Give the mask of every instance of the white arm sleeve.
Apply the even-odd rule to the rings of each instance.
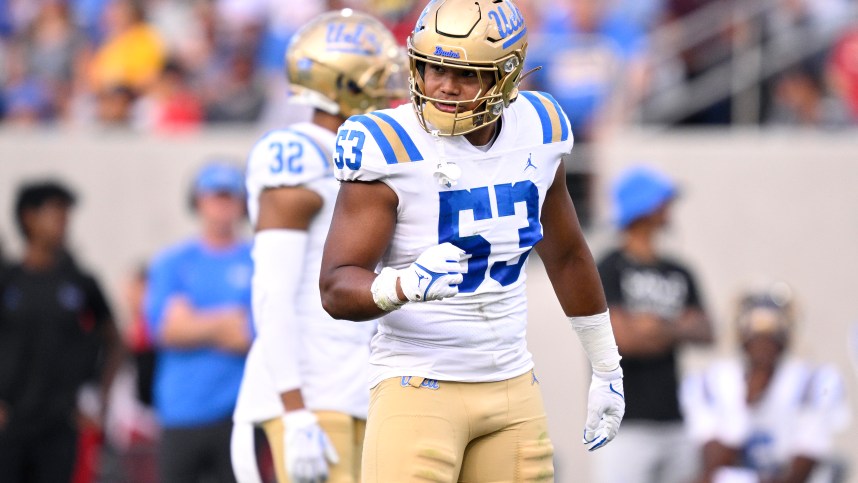
[[[305,231],[286,229],[270,229],[257,232],[254,239],[253,256],[254,266],[252,307],[258,342],[261,346],[264,360],[278,393],[300,388],[302,382],[299,367],[299,356],[301,348],[302,329],[295,313],[296,294],[303,270],[304,257],[309,235]]]

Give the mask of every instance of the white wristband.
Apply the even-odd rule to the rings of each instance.
[[[378,307],[386,312],[397,310],[407,302],[399,299],[396,289],[396,282],[398,278],[398,270],[388,267],[384,267],[380,272],[371,285],[371,292],[375,303]]]
[[[594,371],[603,374],[613,373],[619,367],[620,357],[612,329],[609,311],[603,313],[589,316],[574,316],[568,318],[576,332]]]

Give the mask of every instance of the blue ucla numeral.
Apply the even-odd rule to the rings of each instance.
[[[469,190],[459,190],[440,193],[439,232],[439,243],[449,242],[464,250],[471,255],[468,261],[468,271],[463,277],[463,281],[459,286],[459,293],[470,293],[476,291],[485,279],[487,270],[492,278],[503,286],[508,286],[516,281],[533,246],[542,238],[538,216],[538,189],[530,180],[513,184],[502,184],[493,186],[498,209],[497,217],[515,216],[515,203],[524,202],[526,206],[528,225],[518,230],[519,248],[527,248],[516,263],[497,262],[489,269],[488,258],[492,250],[491,243],[480,235],[460,236],[460,214],[464,211],[472,211],[474,221],[493,218],[488,187],[482,187]]]
[[[502,39],[507,37],[520,29],[524,24],[524,18],[520,11],[509,3],[504,3],[495,10],[493,10],[488,13],[488,17],[495,22],[499,33]],[[510,11],[509,18],[504,11],[503,6],[505,4]]]
[[[337,137],[336,150],[336,155],[334,158],[334,163],[338,169],[342,169],[347,166],[350,170],[357,170],[361,168],[362,151],[365,140],[365,134],[360,131],[340,131]],[[342,142],[347,142],[348,146],[344,146]]]
[[[300,174],[303,170],[303,165],[300,161],[303,154],[303,147],[301,143],[292,141],[287,144],[285,149],[289,151],[289,155],[284,161],[284,147],[282,143],[270,143],[269,149],[275,151],[273,162],[269,165],[270,173],[275,174],[281,172],[285,167],[290,173]]]
[[[491,252],[491,245],[485,238],[480,235],[461,236],[459,230],[460,212],[472,209],[474,221],[492,218],[488,187],[482,187],[469,190],[458,190],[440,193],[439,232],[439,243],[450,242],[472,255],[468,262],[468,271],[463,277],[463,281],[459,285],[459,291],[465,293],[474,292],[484,279],[487,266],[488,256]]]

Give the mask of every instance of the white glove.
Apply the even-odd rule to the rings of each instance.
[[[328,477],[328,463],[336,464],[339,460],[336,450],[327,436],[319,426],[316,416],[306,409],[288,412],[282,417],[285,428],[285,441],[286,469],[290,480],[294,483],[320,483],[326,481]]]
[[[427,249],[408,267],[398,271],[401,289],[409,301],[432,301],[454,296],[458,293],[458,286],[463,280],[462,273],[467,271],[465,260],[467,255],[465,251],[447,242]]]
[[[624,376],[620,367],[608,373],[594,371],[589,389],[588,404],[588,414],[584,432],[583,442],[589,451],[593,451],[607,444],[616,436],[625,411],[625,404],[622,377]]]

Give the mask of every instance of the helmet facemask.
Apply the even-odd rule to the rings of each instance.
[[[410,86],[412,104],[422,127],[427,131],[446,136],[467,134],[497,121],[505,108],[517,97],[523,64],[524,52],[511,54],[493,63],[463,63],[433,56],[423,55],[409,48],[411,69]],[[474,98],[456,101],[431,97],[426,94],[424,77],[426,65],[437,65],[459,70],[474,71],[481,87]],[[435,102],[455,106],[455,113],[441,111],[434,106]],[[474,105],[472,109],[466,108]]]
[[[517,97],[519,84],[523,78],[522,72],[527,44],[527,30],[522,13],[511,0],[437,0],[429,3],[421,14],[409,38],[407,47],[410,60],[410,86],[413,107],[421,125],[427,131],[447,136],[467,134],[497,121],[503,112]],[[471,71],[477,76],[481,89],[473,99],[453,101],[437,98],[438,93],[426,91],[425,68],[432,65]],[[441,104],[456,105],[456,111],[451,113],[436,107]]]

